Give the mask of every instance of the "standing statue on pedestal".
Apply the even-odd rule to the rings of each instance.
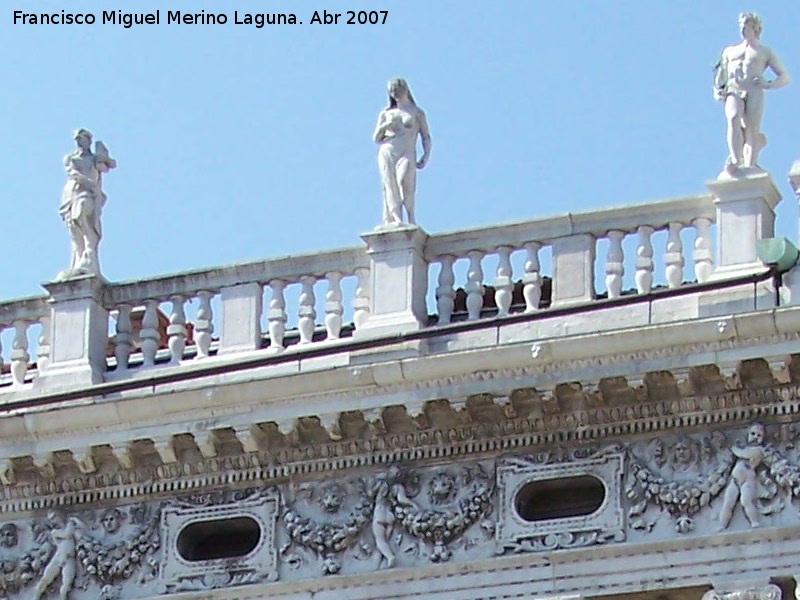
[[[383,185],[383,226],[394,226],[402,224],[402,211],[405,206],[409,224],[416,225],[414,208],[416,181],[416,169],[423,169],[429,160],[431,148],[431,138],[425,114],[416,104],[407,83],[404,79],[392,79],[388,85],[389,104],[387,108],[381,111],[374,134],[374,141],[379,144],[378,163]],[[418,161],[416,155],[416,144],[418,135],[421,139],[423,152],[422,156]]]
[[[727,125],[727,139],[729,154],[723,175],[734,177],[746,174],[747,169],[758,168],[758,154],[767,142],[760,130],[764,104],[764,90],[781,88],[790,82],[790,77],[774,52],[759,41],[762,30],[761,20],[756,13],[741,13],[738,19],[743,42],[725,48],[716,69],[714,95],[715,99],[724,102]],[[769,82],[763,76],[768,67],[777,77]]]
[[[110,157],[106,146],[100,141],[95,142],[95,152],[91,151],[92,135],[87,129],[79,129],[73,135],[78,149],[65,157],[64,162],[67,178],[63,192],[59,214],[64,221],[71,237],[72,254],[69,270],[59,273],[58,279],[64,279],[75,276],[89,274],[100,275],[98,246],[102,236],[101,219],[102,208],[106,200],[106,195],[102,190],[102,174],[116,167],[116,161]]]

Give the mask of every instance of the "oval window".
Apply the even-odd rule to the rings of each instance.
[[[601,481],[593,476],[586,475],[575,477],[534,481],[526,484],[520,489],[515,498],[515,509],[520,518],[529,522],[533,522],[582,516],[591,514],[600,508],[605,498],[606,489]]]
[[[188,525],[179,533],[176,544],[179,555],[187,561],[201,561],[233,558],[245,556],[256,548],[261,536],[261,530],[259,525],[252,517],[235,517],[237,518],[219,519],[194,522]]]

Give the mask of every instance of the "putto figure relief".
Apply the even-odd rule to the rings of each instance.
[[[77,568],[76,556],[77,550],[77,541],[86,525],[74,517],[69,517],[58,511],[50,511],[47,517],[49,532],[42,537],[41,543],[51,543],[54,549],[41,577],[35,587],[34,599],[38,600],[44,597],[49,587],[60,575],[59,600],[67,600],[75,579]]]
[[[73,136],[77,146],[76,151],[66,156],[64,162],[67,178],[63,192],[59,214],[66,224],[71,240],[71,259],[69,269],[60,273],[57,278],[64,279],[79,275],[100,274],[98,248],[102,233],[101,219],[102,209],[106,201],[106,195],[102,189],[102,174],[116,167],[116,161],[109,156],[108,148],[98,140],[92,153],[92,135],[87,129],[78,129]]]
[[[377,478],[373,490],[375,500],[372,524],[372,528],[376,547],[381,556],[381,560],[385,560],[387,568],[393,568],[396,560],[395,554],[390,545],[390,540],[396,520],[394,506],[398,506],[413,509],[417,509],[416,505],[408,496],[401,479],[401,472],[398,466],[392,465],[384,477]]]
[[[760,423],[753,423],[748,430],[746,445],[735,444],[731,447],[731,451],[737,460],[732,470],[730,479],[723,496],[723,502],[719,516],[720,527],[724,529],[730,523],[737,501],[742,507],[746,516],[752,527],[759,527],[758,510],[755,503],[758,496],[758,480],[756,470],[765,459],[765,429]]]
[[[416,104],[407,83],[404,79],[397,78],[390,81],[388,85],[388,107],[380,112],[373,139],[379,145],[378,156],[378,163],[383,185],[383,226],[399,226],[403,221],[403,209],[405,208],[409,224],[416,224],[415,209],[416,169],[423,169],[429,160],[431,149],[431,138],[425,113]],[[416,145],[418,136],[421,140],[423,153],[417,161]]]
[[[758,154],[767,142],[760,130],[764,106],[764,90],[781,88],[790,82],[789,75],[774,52],[760,42],[762,22],[756,13],[741,13],[739,19],[742,42],[726,47],[716,68],[715,78],[714,97],[724,103],[725,115],[727,122],[727,140],[729,154],[723,174],[733,177],[747,173],[746,169],[758,168]],[[769,68],[775,75],[775,79],[768,81],[764,75]]]
[[[740,435],[745,439],[730,442],[720,430],[698,438],[682,435],[673,444],[665,446],[661,440],[653,440],[646,444],[632,444],[629,449],[630,465],[625,491],[630,504],[628,514],[631,529],[650,532],[664,513],[670,516],[678,533],[689,533],[698,527],[717,531],[729,529],[737,512],[737,507],[741,507],[745,523],[752,527],[760,526],[763,517],[770,517],[783,512],[791,501],[800,497],[800,468],[796,463],[796,446],[794,442],[769,443],[764,425],[755,421]],[[657,507],[660,512],[650,511],[649,507]],[[659,448],[668,448],[668,452],[660,453]]]

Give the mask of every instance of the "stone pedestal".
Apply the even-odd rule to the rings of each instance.
[[[706,185],[715,198],[715,203],[717,210],[717,253],[716,268],[711,280],[733,277],[761,271],[766,267],[758,258],[756,242],[760,239],[773,237],[774,231],[775,207],[781,201],[781,196],[769,174],[764,172],[733,179],[726,179],[708,182]]]
[[[355,333],[355,339],[361,339],[420,330],[426,323],[428,318],[426,304],[428,266],[423,254],[428,235],[419,227],[403,225],[398,227],[386,228],[363,234],[371,264],[370,282],[371,296],[371,310],[369,318]]]
[[[219,349],[219,354],[258,350],[261,346],[261,331],[260,322],[262,311],[262,297],[263,293],[261,285],[257,283],[249,283],[220,289],[222,320],[222,330]]]
[[[34,387],[51,389],[61,387],[71,387],[101,383],[107,370],[106,353],[108,342],[108,312],[102,305],[102,295],[108,283],[102,276],[90,275],[62,281],[44,283],[43,287],[50,293],[50,361],[48,367],[34,382]]]
[[[552,307],[561,307],[573,304],[580,304],[588,302],[595,298],[594,280],[595,240],[594,236],[587,234],[580,234],[567,237],[557,238],[552,245],[553,276]]]

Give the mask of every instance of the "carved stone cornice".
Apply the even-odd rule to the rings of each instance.
[[[74,476],[25,481],[20,474],[17,484],[0,489],[0,513],[41,510],[52,506],[89,504],[123,498],[131,499],[166,496],[220,486],[234,486],[251,482],[269,482],[399,462],[413,464],[422,461],[485,456],[552,445],[620,438],[643,434],[665,434],[670,431],[740,425],[756,419],[780,422],[800,413],[800,385],[790,384],[764,389],[740,390],[711,395],[681,397],[626,406],[601,406],[518,417],[496,421],[486,420],[458,423],[444,429],[427,429],[287,447],[205,458],[198,451],[193,461],[117,469],[113,472],[80,473],[77,469]],[[21,472],[29,475],[34,471],[23,464]]]

